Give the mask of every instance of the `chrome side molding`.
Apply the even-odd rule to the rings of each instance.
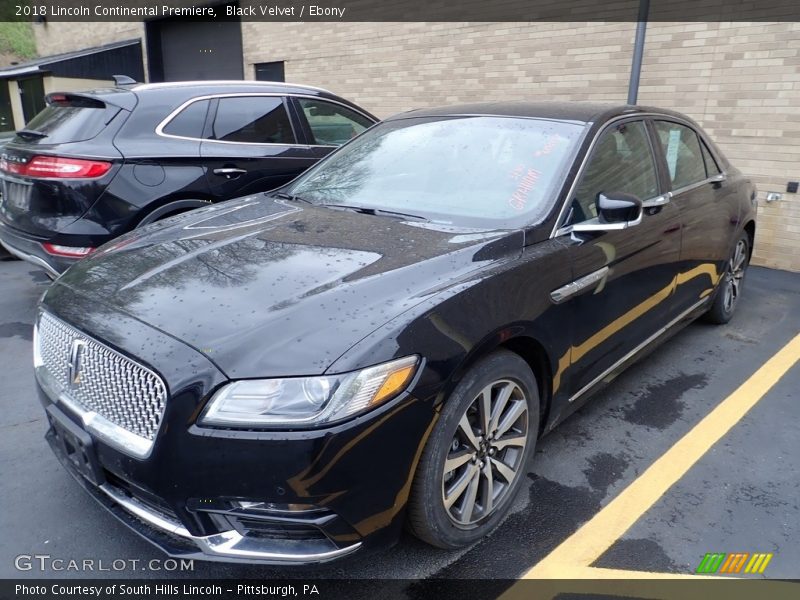
[[[668,331],[675,325],[697,309],[709,301],[710,296],[707,296],[684,311],[629,352],[569,398],[568,402],[572,403],[606,378],[623,364],[632,358]]]
[[[582,277],[557,289],[552,291],[550,295],[552,302],[558,304],[564,301],[605,278],[609,271],[609,267],[605,266],[600,269]]]

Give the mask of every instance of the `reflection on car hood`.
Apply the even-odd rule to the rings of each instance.
[[[320,374],[353,344],[426,297],[500,259],[520,254],[523,243],[523,232],[463,230],[275,200],[264,196],[253,196],[188,213],[124,236],[68,270],[57,282],[86,296],[121,310],[189,344],[209,356],[230,378]]]

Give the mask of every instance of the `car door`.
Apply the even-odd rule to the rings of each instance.
[[[680,249],[680,212],[663,193],[663,184],[659,179],[652,140],[644,120],[616,120],[599,134],[570,193],[565,219],[558,231],[568,245],[573,281],[550,294],[553,301],[570,305],[572,343],[569,358],[569,388],[571,401],[605,377],[625,358],[657,333],[667,323]],[[643,201],[644,207],[641,222],[624,229],[605,228],[598,216],[597,205],[599,194],[621,192],[634,195]]]
[[[731,239],[738,222],[735,204],[725,201],[727,183],[721,170],[706,144],[694,129],[687,124],[676,121],[659,119],[653,121],[664,172],[667,176],[672,203],[680,208],[682,236],[680,259],[681,267],[677,282],[676,300],[673,304],[676,312],[698,303],[712,292],[729,256]]]
[[[322,158],[338,147],[361,133],[374,124],[373,120],[365,115],[341,104],[320,98],[302,97],[293,97],[293,102],[301,123],[314,154],[318,158]]]
[[[223,200],[274,189],[290,181],[318,160],[309,146],[300,142],[301,134],[290,118],[286,99],[280,95],[266,94],[219,96],[211,108],[212,114],[205,132],[200,151],[212,194],[219,200]]]

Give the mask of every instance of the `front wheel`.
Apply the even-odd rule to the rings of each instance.
[[[409,504],[409,527],[416,536],[434,546],[451,549],[467,546],[482,538],[496,528],[506,515],[525,475],[526,466],[537,439],[539,422],[539,396],[536,381],[527,363],[517,354],[505,350],[492,353],[474,366],[459,383],[442,409],[442,414],[425,447],[416,474]]]
[[[740,298],[746,270],[749,264],[750,250],[750,239],[747,233],[742,233],[736,244],[728,262],[713,303],[706,316],[707,320],[713,323],[722,324],[729,322],[733,315]]]

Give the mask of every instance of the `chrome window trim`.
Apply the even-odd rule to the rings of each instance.
[[[641,113],[620,115],[608,121],[597,133],[592,140],[563,201],[549,238],[552,239],[572,232],[572,226],[562,226],[570,200],[579,182],[585,171],[586,166],[599,139],[613,124],[623,120],[658,120],[671,121],[690,128],[696,133],[701,141],[705,143],[708,150],[717,164],[718,168],[721,163],[718,156],[716,156],[708,139],[696,126],[684,119],[675,116],[651,112],[643,112]],[[720,168],[720,174],[682,188],[669,190],[673,198],[680,194],[705,184],[721,181],[727,178],[727,172]],[[664,194],[660,194],[649,199],[643,200],[643,204],[647,202],[652,202]]]
[[[360,110],[341,102],[331,99],[307,94],[295,93],[261,92],[246,92],[232,93],[218,93],[194,97],[184,102],[168,114],[155,128],[156,135],[167,138],[179,139],[187,141],[204,142],[223,144],[259,146],[275,146],[295,148],[338,148],[338,146],[315,144],[304,144],[294,143],[290,144],[276,143],[239,142],[217,140],[170,134],[163,132],[164,128],[181,112],[191,104],[201,101],[235,97],[268,97],[291,98],[306,98],[333,103],[349,109],[361,115],[375,124],[372,117]],[[294,126],[290,112],[286,110],[287,115],[294,132]]]

